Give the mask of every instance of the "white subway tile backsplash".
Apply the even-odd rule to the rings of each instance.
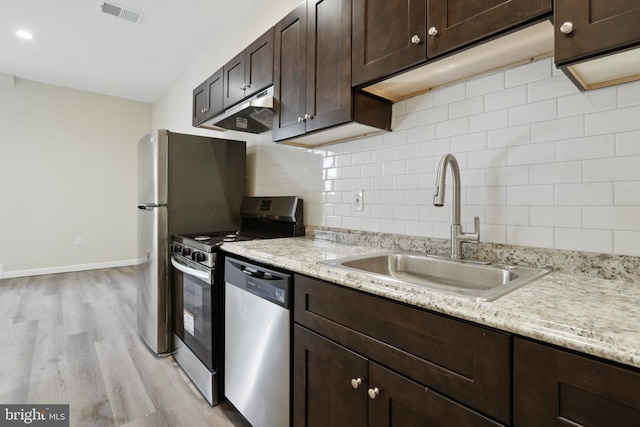
[[[547,227],[508,226],[507,225],[506,236],[506,244],[535,247],[551,247],[554,243],[554,233],[553,228]]]
[[[549,141],[555,141],[560,139],[575,138],[580,137],[584,135],[584,121],[582,116],[574,116],[576,117],[563,118],[531,124],[531,141],[535,143]]]
[[[476,97],[470,98],[455,102],[451,103],[449,106],[449,118],[452,119],[478,114],[484,112],[484,99],[481,95]]]
[[[618,206],[625,205],[636,206],[640,206],[640,181],[623,181],[619,182],[614,182],[614,205]]]
[[[528,102],[534,102],[549,99],[555,99],[561,96],[572,94],[579,92],[575,85],[563,76],[557,76],[542,80],[541,80],[528,84]]]
[[[587,92],[579,93],[573,95],[560,97],[558,99],[558,116],[563,117],[581,115],[594,112],[614,109],[616,106],[616,92],[615,88],[605,88]]]
[[[549,185],[534,185],[512,186],[508,186],[506,190],[506,205],[527,205],[531,206],[544,205],[554,205],[554,200],[553,185],[547,184]]]
[[[436,124],[436,138],[442,138],[465,134],[469,131],[469,119],[466,117],[450,120],[444,121]]]
[[[525,85],[521,85],[485,95],[485,111],[492,111],[527,104],[527,88]]]
[[[557,161],[577,160],[594,159],[606,157],[613,157],[615,154],[615,140],[614,135],[602,135],[558,141],[557,146]]]
[[[504,72],[499,72],[471,80],[466,83],[466,98],[472,98],[481,95],[502,91],[504,88]]]
[[[640,256],[640,245],[637,244],[640,240],[640,232],[636,231],[614,231],[614,244],[613,253],[619,255]]]
[[[511,185],[524,185],[529,183],[529,165],[524,165],[522,166],[514,166],[498,167],[496,168],[492,167],[486,169],[486,185],[490,186]]]
[[[486,217],[485,222],[489,224],[516,225],[529,225],[529,206],[494,206],[490,205],[486,207]]]
[[[616,139],[616,156],[636,156],[640,155],[640,131],[633,131],[629,132],[617,133],[615,137]]]
[[[589,228],[619,230],[625,230],[640,231],[640,206],[585,206],[583,209],[583,228]]]
[[[447,178],[448,189],[444,207],[433,207],[432,200],[436,169],[443,154],[453,153],[459,161],[461,180],[461,216],[465,230],[471,229],[474,214],[481,218],[481,241],[529,246],[640,256],[640,111],[640,82],[580,93],[554,65],[551,57],[542,60],[434,90],[393,104],[393,132],[337,144],[309,149],[274,144],[264,137],[250,147],[255,153],[254,194],[259,195],[297,194],[305,199],[305,223],[314,225],[449,239],[451,218],[451,173]],[[353,204],[354,191],[364,189],[364,211],[355,211]]]
[[[465,99],[465,84],[455,84],[453,85],[447,86],[435,89],[431,92],[433,96],[433,106],[442,105],[447,105],[451,103]]]
[[[554,233],[555,240],[554,245],[555,249],[567,250],[584,251],[608,253],[612,253],[613,249],[613,231],[609,230],[592,230],[572,228],[555,228]]]
[[[622,107],[640,104],[640,82],[636,81],[636,82],[629,83],[617,86],[615,89],[617,93],[618,102],[617,106]]]
[[[574,161],[572,162],[560,162],[543,164],[531,165],[530,168],[530,184],[578,183],[582,181],[582,162],[578,161]]]
[[[509,108],[509,126],[528,124],[555,119],[556,117],[556,100],[552,99]]]
[[[613,205],[613,183],[607,182],[590,183],[558,184],[555,185],[555,205],[563,206],[588,206],[609,205]]]
[[[506,127],[509,123],[509,115],[508,110],[504,109],[479,114],[469,117],[469,132],[476,132],[492,130]]]
[[[578,228],[582,227],[582,208],[579,206],[530,206],[530,223],[532,226],[551,227],[574,228]]]
[[[588,182],[608,181],[610,182],[630,180],[640,180],[640,156],[631,156],[627,157],[607,158],[602,159],[586,160],[583,163],[583,181]]]
[[[542,163],[549,163],[555,161],[555,142],[548,143],[541,143],[524,145],[512,146],[508,147],[508,165],[532,165]]]
[[[632,107],[620,108],[602,112],[589,114],[585,115],[585,135],[595,135],[620,132],[640,130],[640,120],[637,119],[640,117],[640,106],[634,106]]]
[[[552,75],[552,69],[553,67],[551,58],[547,58],[539,61],[509,69],[505,71],[505,87],[507,88],[545,79],[549,79]]]

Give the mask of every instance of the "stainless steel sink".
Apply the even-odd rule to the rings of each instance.
[[[481,301],[492,301],[521,286],[547,274],[548,270],[533,268],[512,266],[446,258],[407,252],[395,252],[361,255],[319,262],[326,265],[349,271],[354,271],[384,280],[424,287],[432,290],[469,297]]]

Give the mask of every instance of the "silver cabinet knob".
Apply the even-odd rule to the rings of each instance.
[[[297,119],[297,120],[299,123],[304,121],[303,117],[300,117],[300,115]]]
[[[362,383],[362,378],[355,378],[351,379],[351,386],[355,389],[359,388],[359,387]]]
[[[560,27],[560,32],[562,32],[564,34],[570,34],[573,30],[573,23],[571,22],[564,22]]]
[[[379,394],[380,393],[380,389],[377,387],[373,387],[375,388],[369,388],[368,390],[368,394],[371,399],[375,399]]]
[[[311,119],[312,117],[313,116],[309,114],[305,114],[304,117],[304,119],[305,121]]]
[[[430,27],[428,30],[428,35],[432,37],[435,37],[439,33],[436,27]]]
[[[421,43],[422,42],[421,38],[417,35],[413,35],[411,39],[411,43],[417,45]]]

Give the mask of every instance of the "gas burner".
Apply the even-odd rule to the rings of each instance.
[[[210,237],[208,236],[196,236],[195,235],[194,240],[199,241],[205,241],[210,240]]]

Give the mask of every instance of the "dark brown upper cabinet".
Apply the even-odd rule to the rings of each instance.
[[[427,0],[353,0],[353,67],[352,82],[354,86],[390,75],[416,64],[423,62],[427,57],[426,38]]]
[[[625,368],[603,361],[555,348],[544,344],[516,338],[514,344],[514,426],[522,427],[535,426],[550,426],[628,427],[640,425],[640,374],[637,369]]]
[[[351,0],[308,0],[289,14],[275,26],[274,58],[274,102],[273,141],[283,141],[311,134],[317,131],[336,127],[349,123],[357,123],[389,131],[391,119],[391,105],[386,101],[367,95],[353,93],[351,87]],[[332,141],[326,141],[315,133],[315,137],[307,136],[305,142],[289,142],[297,145],[309,146]],[[348,130],[342,126],[343,133],[336,133],[338,139],[353,135],[349,133],[360,129],[352,127]]]
[[[192,105],[192,125],[196,126],[220,113],[224,110],[223,100],[224,82],[222,69],[220,69],[201,84],[193,90]]]
[[[356,87],[375,82],[416,67],[449,54],[460,52],[469,47],[540,21],[552,13],[552,0],[488,0],[480,2],[476,0],[440,0],[436,1],[416,0],[353,0],[353,70],[352,83]],[[465,64],[481,62],[483,57],[492,62],[490,69],[487,65],[469,67],[471,75],[506,65],[499,63],[500,59],[486,57],[486,52],[482,52],[473,60],[458,61]],[[530,58],[552,51],[552,43],[547,47],[534,46],[529,50],[527,45],[517,48],[517,42],[510,41],[514,49],[519,49]],[[512,55],[504,55],[505,61],[516,62]],[[465,76],[455,72],[452,77],[454,81]],[[420,93],[417,89],[404,95],[410,96]],[[433,88],[426,82],[422,91]],[[425,73],[425,82],[430,77]],[[553,36],[549,32],[549,41]],[[447,64],[446,69],[453,68]]]
[[[441,0],[428,2],[427,23],[427,54],[429,58],[433,58],[461,47],[511,29],[515,26],[549,13],[552,9],[552,0],[486,0],[482,1],[472,0]]]
[[[555,22],[555,62],[581,90],[590,89],[636,80],[640,77],[640,2],[629,0],[556,0],[554,8]]]
[[[223,67],[225,79],[224,90],[224,109],[228,108],[238,103],[248,97],[273,84],[273,53],[274,31],[273,27],[257,39],[243,51],[237,55]]]

